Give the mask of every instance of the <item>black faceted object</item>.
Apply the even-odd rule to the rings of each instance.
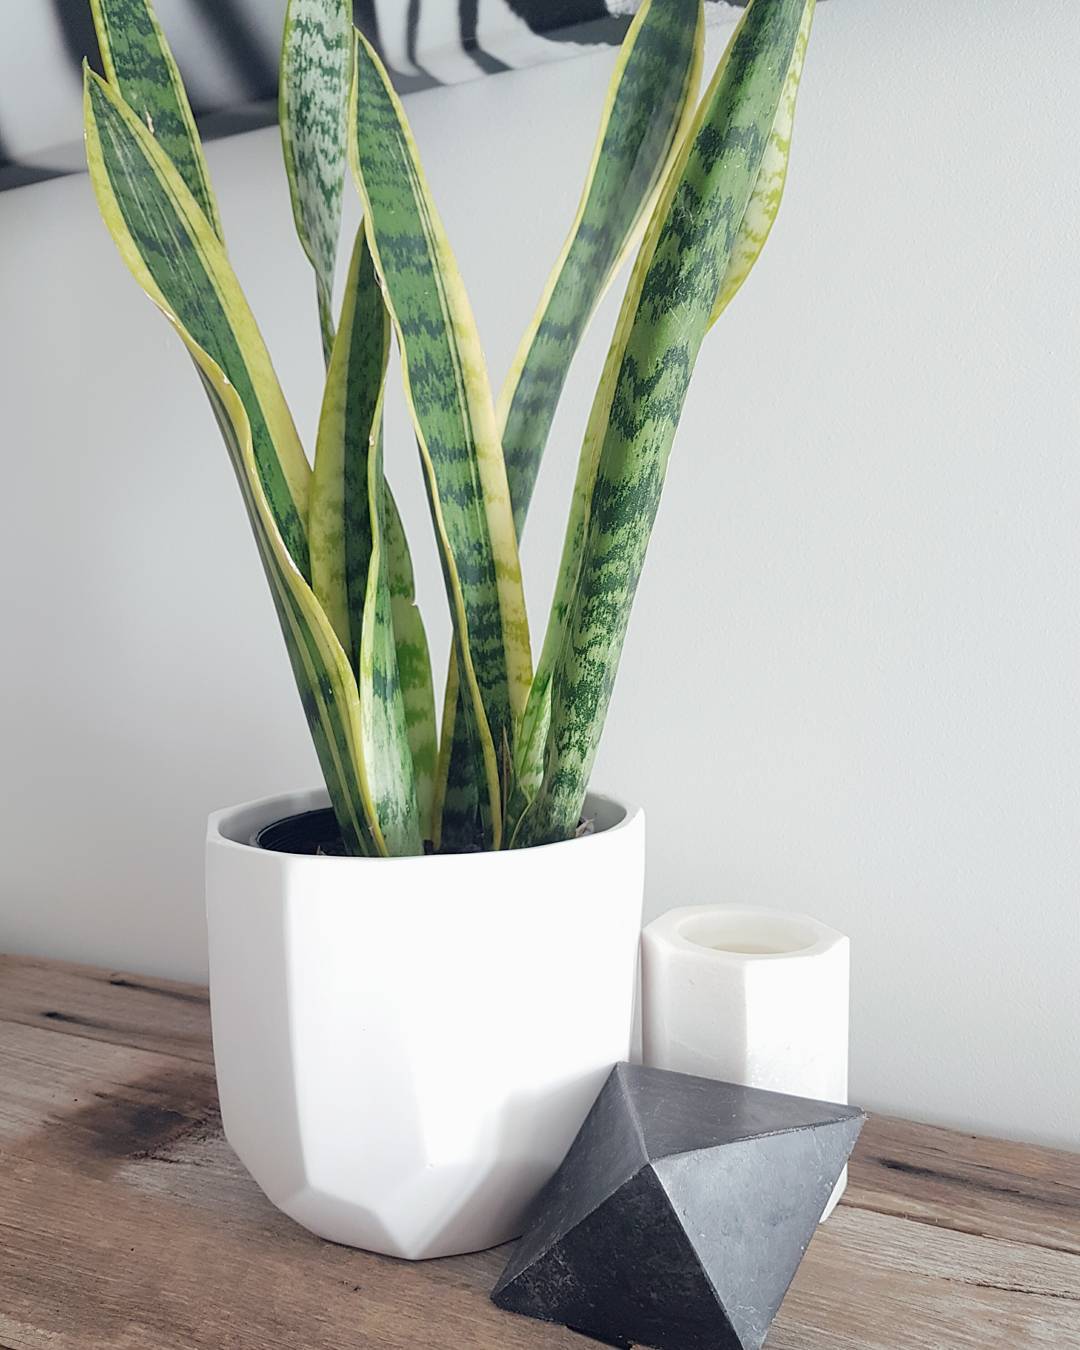
[[[663,1350],[759,1350],[865,1121],[864,1112],[851,1108],[646,1067],[618,1064],[612,1071],[558,1172],[538,1196],[526,1230],[491,1296],[500,1307],[565,1326],[616,1346],[642,1345]]]

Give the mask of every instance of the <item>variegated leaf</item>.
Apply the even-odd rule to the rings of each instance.
[[[477,765],[474,738],[470,730],[467,705],[461,688],[456,653],[451,650],[444,699],[432,812],[435,845],[438,850],[448,852],[470,852],[482,848],[484,843],[484,824],[480,806],[480,783],[482,779],[482,765]]]
[[[344,653],[316,599],[289,559],[262,491],[254,461],[249,423],[243,403],[217,366],[180,330],[199,370],[231,458],[278,617],[308,725],[347,852],[364,857],[387,852],[383,842],[371,828],[370,805],[364,802],[358,765],[361,719],[358,689]]]
[[[224,236],[200,141],[184,86],[150,0],[89,0],[107,79],[160,145],[192,193],[219,239]]]
[[[365,209],[365,227],[400,345],[405,388],[425,470],[455,628],[457,653],[483,775],[482,802],[493,848],[501,844],[504,788],[516,719],[523,707],[531,676],[528,631],[509,493],[487,375],[472,314],[455,261],[428,190],[404,112],[374,51],[359,35],[350,150]]]
[[[353,665],[359,687],[361,716],[360,772],[385,844],[393,856],[420,853],[423,845],[398,667],[383,526],[382,403],[391,332],[363,229],[357,236],[347,280],[341,322],[333,348],[318,430],[309,522],[313,589]]]
[[[499,396],[499,410],[505,459],[518,532],[522,530],[555,410],[575,353],[592,314],[648,218],[665,173],[694,112],[701,66],[704,23],[702,0],[644,0],[627,33],[609,86],[589,170],[573,224]]]
[[[341,324],[328,371],[318,428],[308,524],[313,588],[352,662],[358,661],[372,550],[373,523],[369,508],[368,459],[380,433],[382,394],[390,348],[390,325],[362,227],[356,239],[348,275]]]
[[[309,470],[251,316],[198,203],[160,147],[110,87],[87,70],[85,98],[87,153],[91,179],[103,218],[133,276],[171,322],[196,363],[223,432],[281,622],[297,682],[346,847],[356,854],[386,852],[369,802],[364,800],[360,770],[360,699],[349,661],[300,568],[307,565],[305,520]]]
[[[279,98],[279,120],[294,217],[299,238],[314,269],[324,355],[329,363],[334,335],[332,298],[347,151],[347,120],[352,69],[353,33],[348,0],[290,0],[286,16]],[[427,837],[436,750],[431,669],[423,623],[412,594],[412,567],[407,541],[391,497],[389,503],[385,544],[398,649],[398,665],[416,770],[416,786]],[[358,322],[372,325],[372,343],[376,345],[386,316],[369,306]],[[353,591],[354,613],[364,591]],[[346,647],[355,658],[356,646]]]
[[[814,4],[809,4],[806,9],[796,46],[788,70],[783,91],[755,185],[736,239],[727,271],[711,315],[710,324],[715,323],[745,281],[764,246],[778,213],[785,187],[798,92],[814,13]]]
[[[751,0],[706,96],[656,209],[634,269],[587,429],[553,610],[522,737],[522,755],[535,752],[537,736],[543,735],[542,776],[534,797],[515,827],[513,843],[519,846],[571,837],[576,827],[603,726],[630,613],[659,500],[670,450],[696,358],[731,261],[732,251],[757,179],[810,0]]]
[[[300,242],[314,270],[324,356],[329,363],[334,333],[332,297],[340,227],[347,147],[347,118],[352,66],[353,36],[350,0],[289,0],[285,21],[279,88],[279,118],[284,156],[296,228]]]
[[[102,190],[107,190],[112,214],[105,217],[127,265],[147,293],[177,322],[222,370],[243,401],[251,426],[255,456],[266,496],[285,544],[304,577],[309,576],[306,522],[310,470],[262,338],[221,245],[175,167],[116,92],[89,69],[86,73],[86,115],[100,149],[99,171],[94,181],[103,215]],[[121,232],[115,228],[117,217],[127,225]]]
[[[386,487],[384,540],[399,680],[403,697],[407,734],[413,760],[415,789],[423,839],[433,839],[433,799],[437,752],[436,715],[430,654],[423,620],[415,601],[415,583],[410,553],[394,497]]]
[[[368,457],[369,514],[373,524],[371,560],[363,619],[358,681],[361,701],[362,765],[382,837],[391,856],[398,857],[419,854],[424,852],[424,833],[417,797],[413,756],[408,733],[407,715],[398,668],[398,659],[385,539],[388,495],[385,490],[382,466],[382,436],[380,431]]]
[[[574,356],[594,310],[637,239],[694,111],[701,66],[704,25],[702,0],[644,0],[627,33],[608,88],[592,158],[574,221],[501,391],[498,412],[516,528],[520,539],[554,414]],[[476,835],[476,793],[469,739],[457,723],[457,704],[446,704],[443,715],[443,745],[438,782],[441,834],[450,847],[474,847]],[[460,692],[452,655],[447,695]]]

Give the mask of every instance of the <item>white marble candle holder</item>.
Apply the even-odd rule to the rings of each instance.
[[[675,908],[645,927],[642,948],[642,1047],[646,1065],[832,1102],[847,1103],[849,967],[849,939],[808,916],[767,909],[711,905]],[[821,1217],[828,1217],[846,1186],[846,1171]]]

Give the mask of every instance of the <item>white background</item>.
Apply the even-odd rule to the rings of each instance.
[[[820,7],[807,65],[787,198],[764,260],[707,344],[682,424],[595,780],[647,808],[650,833],[649,912],[707,900],[801,908],[851,934],[854,946],[852,1097],[870,1107],[1007,1135],[1080,1146],[1080,739],[1078,723],[1080,529],[1080,126],[1074,97],[1080,9],[1060,3],[829,0]],[[302,717],[228,466],[200,389],[175,339],[123,271],[80,176],[0,196],[0,366],[5,474],[0,947],[155,973],[204,977],[201,836],[209,808],[318,780]],[[502,376],[572,214],[612,58],[603,55],[414,97],[408,108],[472,296],[496,381]],[[294,236],[274,130],[209,147],[231,249],[308,442],[317,413],[320,371],[311,282]],[[541,634],[577,450],[615,309],[607,303],[583,352],[553,436],[523,550],[534,629]],[[408,517],[433,644],[443,652],[447,623],[411,440],[399,400],[391,406],[387,457]]]

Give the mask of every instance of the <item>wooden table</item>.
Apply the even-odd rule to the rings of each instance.
[[[78,966],[0,957],[0,1350],[264,1350],[436,1349],[521,1350],[595,1345],[582,1336],[499,1311],[486,1298],[507,1250],[414,1265],[358,1252],[317,1240],[275,1210],[246,1175],[222,1137],[216,1101],[205,989]],[[1080,1156],[878,1117],[868,1122],[853,1159],[848,1196],[813,1242],[770,1336],[768,1350],[1020,1350],[1080,1348]]]

